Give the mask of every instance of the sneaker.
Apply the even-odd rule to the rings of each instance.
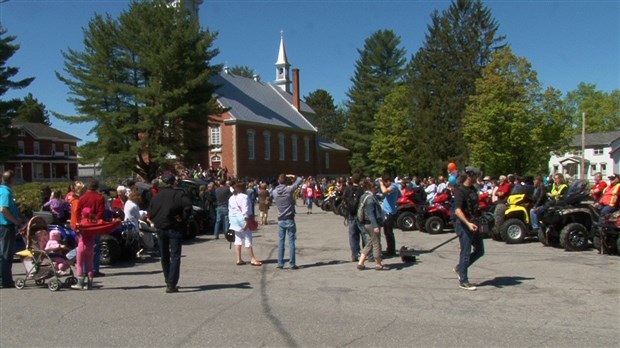
[[[296,265],[294,265],[289,268],[292,270],[297,270],[300,268]]]
[[[471,291],[474,291],[478,288],[472,284],[468,282],[461,282],[459,285],[460,288],[463,289]]]
[[[276,268],[279,269],[283,269],[283,266],[281,265],[277,265]]]
[[[359,261],[358,257],[352,257],[352,261],[350,262],[358,262]]]
[[[165,292],[168,293],[175,293],[179,292],[179,290],[178,286],[174,286],[174,287],[167,286]]]
[[[456,266],[454,266],[453,271],[457,276],[457,277],[459,280],[460,282],[460,275],[458,269],[458,265]]]
[[[105,274],[101,272],[97,271],[98,272],[94,272],[93,277],[105,277]]]

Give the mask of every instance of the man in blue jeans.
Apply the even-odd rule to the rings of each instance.
[[[284,244],[287,234],[289,239],[289,251],[290,257],[289,262],[291,271],[299,268],[296,264],[295,254],[296,224],[294,219],[295,215],[295,203],[293,194],[301,183],[302,179],[291,174],[287,175],[281,173],[278,179],[278,186],[274,189],[273,194],[275,203],[278,210],[278,230],[279,234],[278,253],[277,268],[282,269],[284,265],[284,257],[285,249]],[[290,182],[295,179],[293,183]]]
[[[12,264],[15,240],[17,229],[23,222],[20,217],[19,211],[16,205],[11,187],[15,184],[14,172],[11,170],[3,172],[0,188],[0,278],[1,288],[14,288],[15,286],[12,275]]]
[[[218,186],[215,190],[216,204],[216,221],[214,227],[214,238],[219,239],[220,231],[226,232],[229,228],[228,211],[228,201],[232,193],[229,186],[227,181],[219,180]]]
[[[456,233],[459,238],[460,246],[460,252],[459,263],[453,270],[459,275],[459,287],[463,289],[473,291],[477,287],[470,283],[468,279],[468,268],[478,259],[484,255],[484,245],[481,233],[479,233],[476,221],[479,217],[477,192],[473,185],[480,171],[476,168],[468,166],[465,169],[465,179],[463,183],[456,188],[454,196],[455,201],[456,229]]]

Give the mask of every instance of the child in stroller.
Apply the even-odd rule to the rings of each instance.
[[[62,284],[61,277],[67,277],[64,282],[69,285],[77,283],[77,278],[73,276],[71,268],[68,264],[65,254],[68,248],[60,248],[60,242],[63,242],[62,233],[59,229],[55,228],[51,229],[43,218],[39,216],[32,217],[26,226],[20,232],[26,244],[26,248],[16,254],[22,258],[26,273],[25,277],[16,280],[16,289],[23,289],[28,281],[34,281],[35,285],[43,285],[49,278],[48,287],[51,291],[55,291],[59,290]],[[70,243],[71,234],[65,234],[65,242]],[[54,231],[54,239],[50,240],[50,230]],[[60,239],[56,234],[60,234]],[[61,273],[61,264],[63,264]]]

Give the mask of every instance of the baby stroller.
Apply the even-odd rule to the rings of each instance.
[[[26,245],[25,249],[16,253],[21,258],[26,271],[25,277],[17,279],[15,283],[17,289],[23,289],[30,280],[37,285],[44,285],[48,279],[47,286],[52,291],[57,291],[61,288],[62,284],[61,278],[65,277],[64,283],[68,285],[76,284],[77,280],[65,255],[71,248],[75,246],[75,236],[61,226],[51,226],[40,216],[32,217],[20,233]],[[62,266],[67,268],[61,270]]]

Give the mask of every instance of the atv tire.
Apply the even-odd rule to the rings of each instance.
[[[547,241],[546,235],[543,229],[539,229],[537,234],[539,242],[543,244],[543,246],[549,246],[549,244]]]
[[[100,265],[110,265],[115,263],[119,260],[121,253],[121,247],[119,243],[113,236],[109,235],[102,235],[100,238]]]
[[[444,232],[445,224],[442,218],[438,216],[431,216],[426,220],[425,227],[426,231],[430,234],[440,234]]]
[[[416,217],[414,213],[412,212],[406,211],[399,214],[397,220],[397,227],[401,229],[403,231],[411,231],[415,230],[417,226],[416,221]]]
[[[500,233],[503,240],[508,244],[518,244],[523,242],[525,238],[528,234],[528,228],[522,220],[515,218],[511,218],[504,222],[500,229]]]
[[[194,239],[197,235],[199,229],[198,224],[195,220],[190,220],[187,224],[185,229],[185,233],[183,235],[183,239],[186,240],[190,240]]]
[[[560,244],[565,250],[570,251],[582,251],[588,248],[588,232],[585,226],[579,223],[570,223],[561,229],[560,236]]]

